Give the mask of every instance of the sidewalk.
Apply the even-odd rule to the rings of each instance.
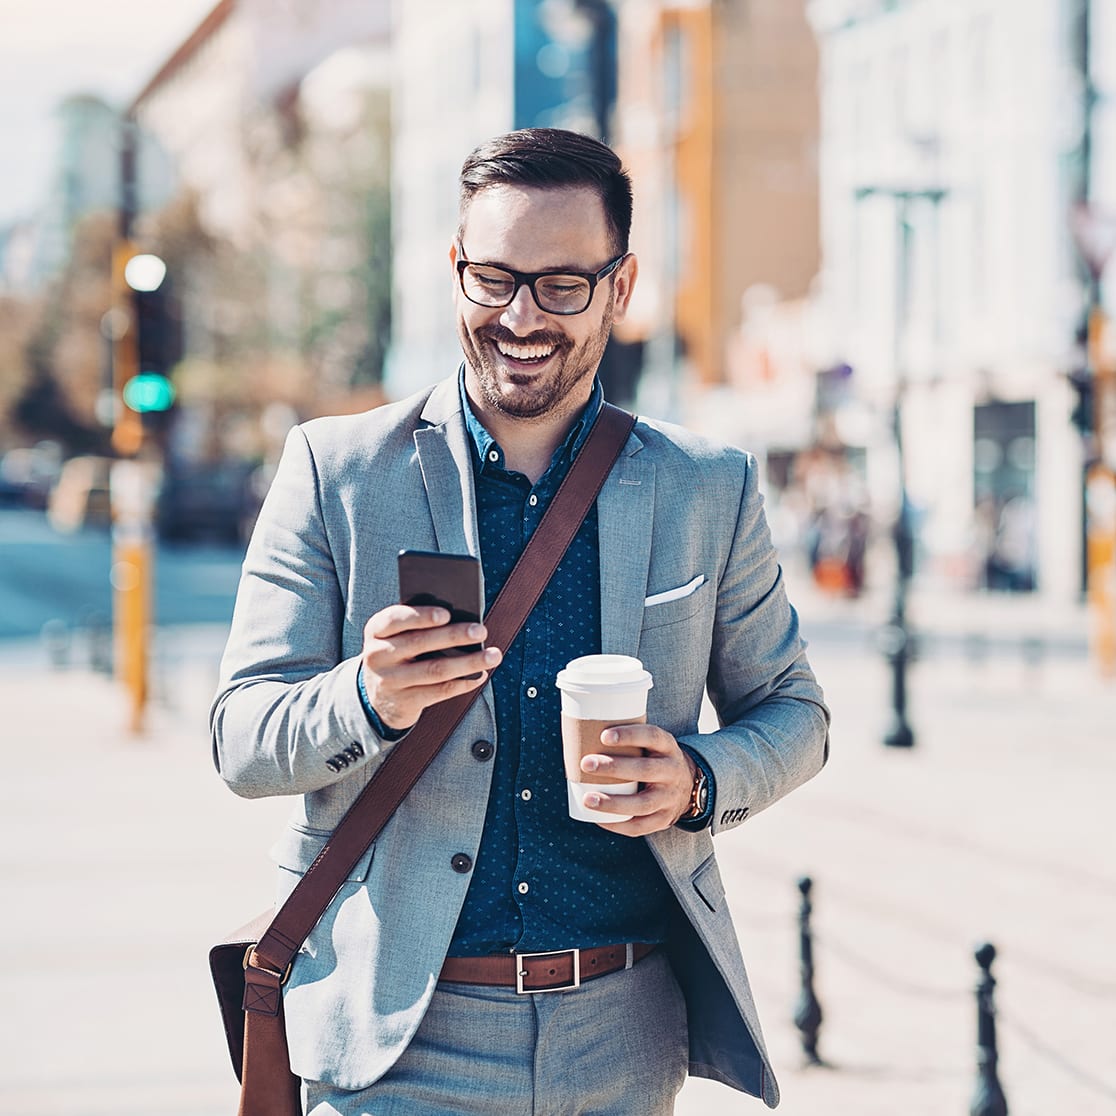
[[[1109,1050],[1116,1027],[1116,968],[1110,942],[1116,919],[1116,828],[1109,803],[1116,769],[1116,684],[1103,682],[1077,659],[1033,664],[1007,656],[981,663],[936,657],[912,667],[910,719],[918,742],[908,753],[880,745],[888,710],[888,677],[883,663],[816,644],[812,656],[834,712],[831,764],[815,781],[719,841],[719,857],[782,1089],[785,1115],[966,1116],[976,1078],[975,945],[995,943],[1001,1079],[1012,1116],[1071,1113],[1080,1116],[1116,1112],[1116,1079]],[[816,990],[825,1014],[818,1047],[829,1068],[802,1069],[801,1047],[792,1020],[798,994],[795,880],[805,874],[813,878]],[[690,1083],[681,1116],[735,1111],[712,1086]]]
[[[1022,655],[1035,662],[1056,655],[1086,656],[1092,617],[1084,602],[1059,603],[1048,600],[1038,594],[990,592],[963,592],[916,578],[909,590],[907,604],[908,623],[925,653],[960,652],[975,660],[991,653]],[[821,592],[802,564],[790,564],[785,570],[790,596],[803,617],[805,627],[824,634],[873,633],[890,618],[895,587],[882,578],[868,585],[862,597],[852,599]]]
[[[1006,652],[978,658],[935,652],[911,668],[911,716],[918,745],[898,753],[878,743],[888,709],[888,676],[880,655],[860,642],[872,624],[797,593],[815,667],[834,711],[832,763],[814,782],[718,841],[722,871],[782,1087],[784,1116],[965,1116],[976,1075],[973,946],[988,939],[998,947],[1001,1076],[1012,1116],[1099,1115],[1116,1109],[1110,1038],[1116,1031],[1116,965],[1110,944],[1116,917],[1115,829],[1109,800],[1116,771],[1116,683],[1102,681],[1070,644],[1039,660]],[[270,902],[272,872],[266,853],[288,809],[282,801],[239,801],[220,784],[211,767],[205,717],[219,643],[216,632],[164,633],[149,733],[140,740],[126,737],[123,698],[114,683],[80,669],[50,673],[36,649],[6,656],[0,678],[5,766],[0,837],[8,919],[0,932],[7,996],[0,1039],[0,1114],[22,1116],[229,1116],[236,1095],[205,965],[209,944]],[[798,994],[796,879],[806,873],[814,878],[816,990],[825,1015],[818,1047],[829,1068],[804,1069],[792,1019]],[[679,1116],[761,1112],[764,1106],[709,1082],[690,1081],[678,1104]],[[982,620],[972,610],[955,616],[958,631]],[[1072,615],[1048,629],[1073,637]]]

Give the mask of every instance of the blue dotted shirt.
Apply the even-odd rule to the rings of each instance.
[[[670,891],[644,839],[614,835],[593,824],[569,819],[560,730],[560,698],[555,675],[574,657],[601,652],[598,518],[595,505],[492,679],[498,733],[493,776],[482,841],[449,956],[477,956],[509,951],[541,951],[638,941],[664,941]],[[503,452],[472,413],[460,379],[464,413],[475,451],[474,472],[487,608],[491,606],[582,444],[604,401],[598,380],[584,414],[555,453],[547,472],[533,487],[525,475],[505,470]]]

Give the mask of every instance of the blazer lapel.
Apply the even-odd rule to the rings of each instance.
[[[428,400],[420,416],[432,425],[415,429],[414,440],[439,551],[447,553],[470,554],[480,558],[473,466],[468,434],[461,408],[456,377],[438,384]],[[491,717],[496,718],[491,684],[486,682],[481,696]],[[482,599],[484,594],[482,573]]]
[[[651,551],[655,469],[634,431],[601,490],[597,500],[600,550],[601,598],[601,653],[637,655]]]
[[[472,461],[467,431],[461,409],[456,378],[441,382],[431,394],[420,416],[431,425],[415,429],[414,440],[439,550],[448,553],[467,553],[480,557]],[[407,514],[407,509],[400,509],[400,514]]]

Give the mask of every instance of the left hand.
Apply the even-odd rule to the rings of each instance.
[[[638,793],[630,795],[609,795],[607,785],[584,795],[584,804],[592,809],[632,816],[629,821],[599,824],[608,831],[630,836],[640,836],[670,828],[688,808],[697,771],[695,763],[671,734],[654,725],[638,723],[616,726],[602,731],[602,746],[621,745],[642,748],[644,755],[613,755],[597,753],[584,756],[581,761],[581,771],[609,775],[621,781],[639,781],[643,787]]]

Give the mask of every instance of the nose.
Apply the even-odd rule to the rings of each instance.
[[[527,284],[522,284],[516,292],[511,303],[505,307],[501,316],[501,323],[514,332],[524,335],[544,327],[546,323],[546,316],[538,306]]]

